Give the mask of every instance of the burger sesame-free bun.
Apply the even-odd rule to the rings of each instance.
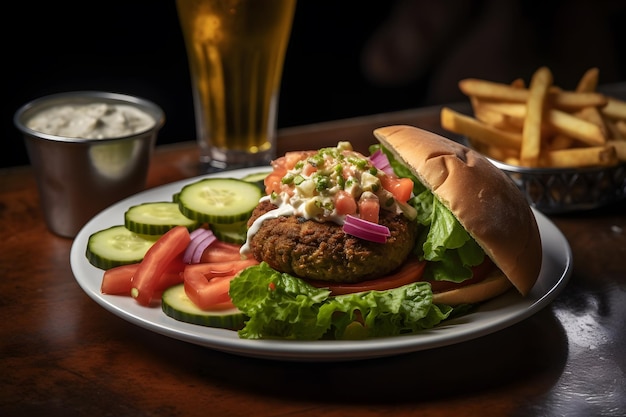
[[[451,305],[470,304],[487,300],[495,297],[503,293],[512,288],[512,284],[499,269],[495,269],[489,276],[477,283],[450,290],[433,293],[433,303]]]
[[[406,165],[416,176],[451,212],[520,293],[525,296],[535,283],[541,269],[542,257],[541,239],[535,218],[525,198],[510,178],[479,153],[451,140],[412,126],[398,125],[375,129],[374,134],[381,144],[393,154],[396,159]],[[453,300],[449,304],[482,301],[504,292],[510,284],[503,278],[495,274],[481,284],[470,285],[455,290],[456,294],[448,295],[448,301]],[[435,301],[445,303],[444,294],[435,295]]]

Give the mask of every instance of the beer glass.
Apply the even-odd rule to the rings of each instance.
[[[177,9],[188,56],[193,94],[197,138],[200,151],[200,163],[202,172],[209,172],[268,164],[275,157],[277,106],[284,59],[289,39],[297,0],[177,0]]]

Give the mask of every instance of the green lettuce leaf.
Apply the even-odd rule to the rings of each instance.
[[[414,198],[409,201],[418,211],[417,221],[423,226],[416,242],[415,253],[421,259],[429,261],[425,271],[425,279],[434,280],[445,280],[459,283],[472,277],[472,267],[483,263],[485,252],[467,232],[452,213],[414,176],[408,168],[398,161],[396,161],[391,153],[383,147],[376,145],[385,152],[396,175],[411,178],[414,183]]]
[[[361,338],[390,336],[409,333],[433,327],[449,316],[453,311],[452,307],[433,304],[430,284],[423,282],[413,283],[395,289],[383,291],[367,291],[348,295],[330,296],[330,291],[314,287],[302,280],[274,270],[263,262],[260,264],[246,269],[231,281],[229,294],[235,306],[249,317],[243,329],[238,332],[240,337],[250,339],[264,339],[273,338],[307,340]]]

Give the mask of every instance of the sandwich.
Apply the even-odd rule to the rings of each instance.
[[[250,254],[261,264],[246,269],[231,281],[229,294],[233,302],[249,319],[239,333],[243,338],[346,339],[402,335],[433,327],[452,317],[468,313],[479,304],[512,290],[526,297],[538,278],[542,260],[541,237],[532,210],[512,180],[480,154],[458,143],[422,129],[402,125],[379,128],[373,132],[379,143],[371,146],[369,157],[354,151],[349,143],[341,142],[335,147],[286,154],[272,163],[274,170],[264,181],[266,192],[249,220],[247,238],[241,253]]]

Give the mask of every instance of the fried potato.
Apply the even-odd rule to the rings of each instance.
[[[611,122],[607,122],[607,126],[610,126],[611,130],[614,135],[615,138],[622,139],[626,139],[626,120],[617,120],[619,121]]]
[[[507,85],[473,78],[470,78],[459,81],[459,87],[462,92],[468,96],[474,96],[482,99],[502,101],[525,102],[528,97],[528,90]]]
[[[577,167],[600,166],[612,166],[618,163],[617,153],[615,147],[611,146],[595,146],[597,147],[577,148],[566,149],[551,151],[547,152],[547,165],[553,167],[566,168]]]
[[[526,88],[526,84],[523,78],[517,78],[511,82],[511,86],[514,88]]]
[[[619,160],[626,161],[626,140],[609,140],[608,142],[607,140],[607,145],[611,146],[615,149],[616,153],[616,155]]]
[[[488,81],[471,78],[464,79],[459,82],[459,87],[462,92],[468,96],[474,96],[483,99],[497,101],[503,101],[524,103],[528,100],[529,94],[529,89]],[[566,110],[574,110],[592,106],[608,106],[608,99],[605,95],[595,92],[583,92],[563,91],[553,86],[548,93],[548,97],[551,104],[554,107]]]
[[[578,114],[574,115],[555,109],[548,109],[543,120],[543,124],[547,125],[542,131],[549,128],[554,132],[567,135],[591,145],[600,145],[605,143],[606,139],[606,128],[599,112],[592,116],[586,108],[581,111],[583,115]],[[502,103],[477,101],[474,108],[483,113],[490,112],[491,116],[488,120],[480,119],[488,123],[499,117],[508,116],[507,123],[508,126],[515,125],[521,126],[527,118],[527,106],[522,103],[514,103],[506,102]],[[597,115],[597,119],[592,122],[588,119],[592,118]]]
[[[608,98],[608,102],[605,106],[600,109],[601,113],[612,119],[617,120],[626,120],[626,102],[615,98]]]
[[[596,66],[587,70],[583,75],[579,81],[576,88],[576,92],[594,92],[597,87],[599,79],[599,70]]]
[[[553,137],[549,142],[548,147],[549,150],[560,150],[567,149],[573,146],[574,140],[570,137],[562,134],[558,134]]]
[[[599,81],[599,68],[590,68],[582,75],[573,91],[566,90],[555,84],[549,68],[540,66],[532,75],[528,86],[521,77],[508,84],[472,78],[459,81],[459,89],[469,97],[475,117],[464,115],[447,108],[441,109],[441,124],[444,129],[466,136],[475,148],[491,158],[515,165],[538,167],[565,167],[610,166],[626,160],[626,101],[604,95],[596,91]]]
[[[553,107],[558,109],[571,111],[587,107],[603,107],[608,105],[609,99],[603,94],[591,92],[581,92],[561,91],[557,93],[552,93],[549,95],[549,99]]]
[[[575,113],[575,116],[581,119],[591,123],[598,126],[600,133],[604,138],[608,137],[607,127],[601,114],[597,107],[587,107],[582,109]]]
[[[529,96],[526,105],[526,116],[524,122],[522,133],[522,142],[520,154],[522,164],[529,166],[536,166],[538,162],[541,145],[541,129],[543,116],[545,112],[545,103],[549,88],[552,84],[553,77],[550,71],[547,67],[540,67],[533,75],[529,88]]]
[[[548,118],[550,125],[554,127],[557,132],[570,136],[592,146],[602,145],[606,142],[606,138],[603,134],[599,126],[584,120],[568,113],[555,109],[548,112]]]
[[[444,106],[441,111],[441,125],[446,129],[466,136],[485,143],[503,147],[507,147],[516,149],[520,147],[523,135],[500,130],[490,125],[481,122],[471,117],[464,115]]]

